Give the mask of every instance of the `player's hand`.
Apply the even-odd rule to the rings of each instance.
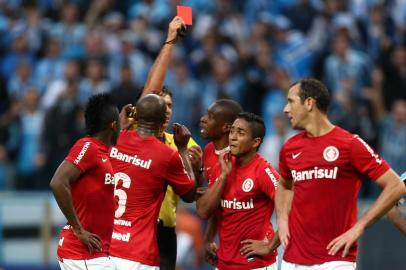
[[[221,170],[221,174],[226,177],[229,175],[230,175],[232,168],[232,162],[231,153],[229,152],[224,153],[220,154],[219,159]]]
[[[248,239],[246,240],[240,241],[243,246],[240,250],[241,254],[245,257],[247,258],[252,256],[255,255],[261,256],[268,255],[271,251],[268,240],[256,240]]]
[[[192,167],[195,172],[198,172],[200,169],[202,165],[202,157],[203,155],[201,147],[197,145],[191,146],[193,147],[188,148],[188,155],[191,162]]]
[[[176,39],[177,37],[178,31],[182,26],[185,27],[185,24],[182,18],[178,16],[175,16],[171,22],[170,22],[168,30],[168,34],[166,40],[167,41],[171,41]]]
[[[283,247],[284,247],[285,249],[288,244],[289,243],[290,235],[288,224],[288,220],[278,218],[277,222],[278,224],[278,230],[279,238]]]
[[[174,123],[173,128],[174,136],[174,140],[176,145],[179,150],[185,149],[186,151],[187,145],[191,136],[191,134],[187,127],[178,123]]]
[[[102,250],[101,243],[101,238],[97,235],[89,232],[82,228],[78,228],[80,229],[72,229],[76,237],[87,247],[88,247],[89,252],[92,253],[95,251],[100,251]]]
[[[132,104],[128,104],[124,106],[123,107],[120,113],[120,122],[121,130],[127,130],[133,126],[135,122],[135,108]]]
[[[217,264],[217,246],[215,242],[210,242],[205,244],[205,260],[210,264],[214,266],[218,265]]]
[[[360,226],[355,225],[344,233],[330,242],[326,248],[328,250],[328,254],[330,255],[334,255],[343,248],[342,257],[348,256],[349,250],[358,239],[360,238],[364,231],[364,229]]]

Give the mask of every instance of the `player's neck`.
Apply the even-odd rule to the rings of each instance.
[[[237,165],[242,166],[244,166],[251,162],[255,157],[257,153],[256,151],[252,151],[242,156],[237,157],[236,160]]]
[[[92,137],[100,141],[105,145],[107,146],[105,147],[110,147],[111,143],[111,135],[107,134],[107,133],[102,131],[102,132],[97,133],[93,136]]]
[[[326,115],[322,114],[317,114],[312,116],[309,120],[309,121],[305,127],[305,130],[309,137],[317,137],[322,136],[330,132],[334,127],[334,126],[329,120]]]
[[[138,135],[141,137],[155,136],[155,137],[159,138],[159,136],[161,133],[160,127],[155,124],[157,123],[151,123],[146,122],[142,123],[138,123],[137,130]]]
[[[215,150],[221,150],[229,146],[229,144],[228,133],[227,136],[222,136],[221,138],[214,140],[212,140],[212,141],[214,145]]]

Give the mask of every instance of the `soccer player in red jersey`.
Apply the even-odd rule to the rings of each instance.
[[[165,195],[167,185],[171,185],[175,193],[181,196],[184,201],[189,202],[194,201],[195,189],[194,177],[187,155],[187,144],[190,138],[190,134],[184,126],[174,125],[174,140],[178,148],[179,152],[167,146],[157,138],[165,121],[166,103],[162,98],[154,94],[149,94],[140,99],[136,106],[136,118],[137,124],[136,131],[122,131],[116,146],[111,148],[110,153],[111,162],[115,171],[116,187],[115,194],[118,198],[118,207],[115,213],[114,227],[111,244],[111,255],[117,270],[150,269],[159,269],[159,255],[156,237],[157,220],[162,201]]]
[[[251,239],[267,242],[274,234],[269,222],[274,208],[274,197],[279,175],[257,152],[265,134],[265,126],[262,118],[251,113],[240,113],[230,129],[229,139],[230,151],[232,158],[226,152],[220,155],[221,172],[218,178],[206,191],[202,197],[206,199],[206,205],[203,209],[201,204],[197,211],[206,216],[210,216],[217,211],[217,224],[219,232],[219,248],[217,252],[218,259],[217,268],[221,270],[270,269],[277,269],[275,248],[279,245],[277,237],[273,237],[271,246],[272,252],[264,256],[249,256],[249,250],[246,249],[245,244],[250,244]]]
[[[201,117],[200,124],[202,138],[206,139],[210,141],[206,146],[203,153],[203,173],[210,187],[212,185],[220,174],[219,159],[219,155],[229,151],[229,132],[232,124],[242,110],[241,106],[235,101],[228,99],[220,99],[212,104],[208,109],[207,114]],[[217,247],[214,241],[216,233],[216,215],[211,215],[204,238],[206,249],[206,258],[211,264],[215,264]],[[201,197],[196,200],[197,209],[202,209],[206,204],[206,197],[202,198]],[[199,153],[195,151],[190,151],[191,159],[195,161],[200,159]],[[209,218],[208,216],[204,216],[202,211],[198,211],[199,216],[205,219]]]
[[[327,111],[330,99],[328,90],[322,83],[314,79],[304,79],[294,84],[289,90],[284,111],[288,115],[292,127],[303,131],[289,139],[282,148],[280,154],[280,171],[281,177],[276,194],[276,204],[279,236],[285,251],[281,270],[299,269],[338,269],[342,270],[355,269],[357,250],[356,242],[361,236],[367,227],[371,225],[389,210],[401,197],[405,192],[405,187],[400,181],[399,177],[382,158],[377,155],[358,135],[354,135],[329,122]],[[357,221],[357,195],[362,183],[361,175],[366,175],[383,188],[382,192],[370,209]]]
[[[69,223],[62,229],[57,252],[61,269],[66,270],[81,269],[86,270],[113,270],[114,266],[108,257],[112,232],[115,206],[114,201],[114,175],[112,166],[108,157],[108,147],[116,143],[120,128],[119,115],[118,110],[109,95],[103,94],[91,97],[86,105],[85,114],[86,129],[88,136],[79,139],[72,148],[68,155],[55,172],[50,184],[56,200],[60,208],[67,219]]]

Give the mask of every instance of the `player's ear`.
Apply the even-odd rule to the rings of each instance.
[[[314,98],[309,97],[305,100],[305,104],[307,108],[307,109],[309,112],[316,108],[317,108],[316,101]]]
[[[232,123],[224,123],[223,126],[223,132],[225,133],[229,133],[231,129],[232,125]]]
[[[259,147],[262,142],[262,141],[260,137],[256,137],[258,138],[255,138],[253,143],[253,147],[256,149]]]
[[[111,121],[110,128],[113,130],[117,130],[115,129],[120,128],[120,124],[119,121],[113,121],[112,123]]]

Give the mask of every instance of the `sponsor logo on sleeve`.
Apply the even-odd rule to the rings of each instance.
[[[338,159],[339,155],[339,150],[334,146],[329,146],[324,149],[323,154],[324,159],[329,162],[332,162]]]
[[[378,154],[376,154],[372,148],[361,138],[357,135],[354,135],[354,137],[355,137],[363,144],[366,149],[371,155],[375,160],[377,164],[378,163],[380,166],[382,163],[382,159],[380,159]]]
[[[252,179],[251,178],[247,178],[246,181],[245,179],[242,185],[242,189],[244,192],[248,192],[251,191],[254,186],[254,183]]]
[[[80,152],[74,161],[74,164],[78,165],[81,160],[85,154],[89,147],[91,143],[90,142],[86,142],[83,146]]]
[[[278,182],[276,178],[272,172],[271,172],[270,168],[265,168],[265,172],[266,172],[270,179],[273,183],[275,188],[277,188],[278,184]]]

